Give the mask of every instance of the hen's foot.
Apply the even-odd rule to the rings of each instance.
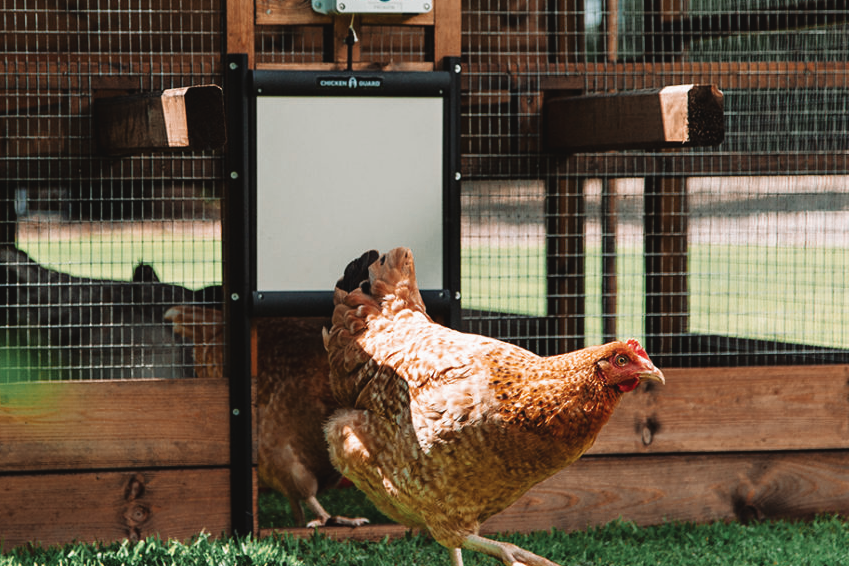
[[[468,535],[463,544],[463,548],[483,553],[493,557],[501,561],[506,566],[559,566],[559,565],[545,558],[530,552],[510,543],[496,541],[476,535]]]
[[[337,526],[358,527],[369,523],[369,520],[365,518],[351,518],[339,516],[332,516],[324,519],[319,518],[309,522],[306,526],[308,528],[316,528],[324,526]]]

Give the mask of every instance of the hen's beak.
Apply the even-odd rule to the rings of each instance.
[[[661,370],[653,365],[651,362],[646,362],[646,369],[638,374],[640,381],[655,381],[665,385],[665,378]]]

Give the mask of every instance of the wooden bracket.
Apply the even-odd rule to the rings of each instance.
[[[96,137],[100,152],[107,155],[124,155],[155,151],[193,151],[214,150],[223,147],[226,141],[225,121],[222,89],[216,85],[200,85],[142,94],[96,99],[93,108]]]
[[[571,153],[595,151],[634,149],[660,149],[664,148],[719,145],[724,138],[723,94],[715,85],[677,85],[657,89],[576,96],[546,96],[544,104],[544,142],[548,151]]]

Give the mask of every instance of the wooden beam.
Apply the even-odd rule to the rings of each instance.
[[[826,513],[846,513],[849,508],[849,451],[826,452],[815,452],[697,455],[673,455],[641,457],[585,457],[547,480],[533,487],[510,507],[486,521],[481,528],[481,534],[545,531],[555,528],[569,532],[602,525],[621,518],[645,526],[677,521],[702,523],[723,520],[739,520],[804,519]],[[353,528],[341,527],[324,527],[318,532],[333,539],[379,540],[404,536],[409,529],[401,525],[387,524]],[[314,537],[314,529],[262,529],[260,537],[282,531],[301,538]]]
[[[561,168],[574,175],[601,178],[645,177],[673,171],[682,176],[725,176],[736,177],[750,175],[849,175],[849,155],[842,153],[774,153],[770,154],[734,153],[690,153],[678,152],[659,155],[649,158],[628,153],[611,152],[598,154],[577,154],[562,156]],[[489,178],[502,178],[508,173],[512,179],[535,179],[539,177],[540,168],[545,166],[547,156],[543,155],[536,160],[524,155],[519,156],[498,154],[482,156],[466,154],[461,161],[464,178],[484,179]]]
[[[428,72],[434,69],[433,63],[427,62],[408,62],[402,61],[381,63],[375,62],[360,62],[352,64],[352,70],[357,71],[380,72],[410,71],[417,72]],[[347,65],[345,61],[338,62],[316,63],[257,63],[256,70],[273,70],[296,71],[302,70],[335,72],[347,70]]]
[[[42,545],[64,544],[74,542],[111,542],[125,539],[136,540],[151,536],[181,541],[205,531],[216,537],[231,530],[229,481],[230,475],[228,468],[203,468],[205,469],[71,473],[36,475],[0,475],[0,530],[3,550],[29,544]]]
[[[216,85],[202,85],[164,90],[157,92],[95,100],[93,111],[98,145],[101,152],[108,155],[123,155],[154,151],[197,151],[214,150],[223,147],[226,140],[222,89]]]
[[[785,5],[777,5],[771,8],[709,12],[701,12],[694,15],[677,14],[672,18],[665,18],[654,34],[660,37],[677,37],[681,48],[687,42],[695,39],[702,40],[713,37],[721,37],[736,34],[761,33],[843,24],[849,17],[849,2],[845,0],[808,0],[794,3],[792,9]]]
[[[307,25],[330,25],[333,21],[334,15],[318,13],[313,9],[311,3],[300,0],[256,0],[256,25],[286,25],[290,26]],[[434,24],[434,9],[429,12],[418,14],[356,14],[356,25],[418,25],[425,26]],[[346,21],[350,22],[350,14]],[[347,19],[342,14],[341,19]]]
[[[571,531],[604,524],[620,518],[644,525],[678,521],[700,523],[721,520],[809,519],[818,514],[849,512],[849,451],[824,452],[694,455],[678,455],[634,457],[586,457],[530,490],[506,510],[485,522],[480,531],[485,534],[510,531],[531,532],[554,528]]]
[[[170,466],[223,466],[229,464],[229,393],[227,379],[186,379],[92,382],[72,382],[3,384],[0,394],[0,472],[25,472],[59,470],[124,468]]]
[[[723,95],[714,85],[677,85],[659,89],[569,97],[547,97],[544,106],[544,140],[548,150],[568,153],[630,149],[656,149],[673,147],[712,146],[721,143],[724,137]]]
[[[630,395],[626,395],[589,453],[595,455],[629,454],[751,452],[773,450],[849,450],[849,400],[846,396],[849,366],[841,365],[815,366],[774,366],[710,368],[663,368],[667,381],[665,386],[642,387]]]

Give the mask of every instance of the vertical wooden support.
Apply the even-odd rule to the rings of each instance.
[[[248,55],[248,67],[252,69],[255,67],[255,54],[254,31],[255,20],[254,11],[255,4],[254,0],[226,0],[226,53],[243,53]]]
[[[606,18],[606,54],[608,62],[613,62],[617,61],[618,57],[619,29],[619,0],[607,0],[607,4],[608,10]]]
[[[601,232],[602,264],[601,268],[602,302],[602,328],[603,342],[607,342],[617,339],[617,300],[618,296],[617,271],[617,243],[616,180],[605,178],[602,181],[601,208]]]
[[[680,342],[679,337],[688,330],[687,233],[687,208],[684,177],[648,177],[645,181],[645,223],[644,232],[645,244],[646,332],[647,349],[655,359],[675,352]]]
[[[645,45],[646,55],[653,54],[657,59],[672,60],[682,53],[683,45],[683,33],[679,33],[680,30],[668,29],[667,24],[671,22],[680,21],[681,17],[689,10],[689,0],[644,0],[644,15]]]
[[[584,18],[584,0],[549,0],[550,12],[555,15],[550,17],[551,24],[549,31],[549,38],[550,52],[554,54],[557,60],[572,64],[583,61],[583,56],[586,50]]]
[[[434,17],[434,69],[439,70],[445,70],[446,57],[460,57],[462,53],[462,21],[461,0],[440,0],[433,3]]]
[[[547,298],[548,316],[554,320],[555,327],[549,329],[558,337],[552,353],[571,351],[583,347],[585,338],[585,207],[582,180],[573,178],[549,180],[546,202],[547,264]]]

